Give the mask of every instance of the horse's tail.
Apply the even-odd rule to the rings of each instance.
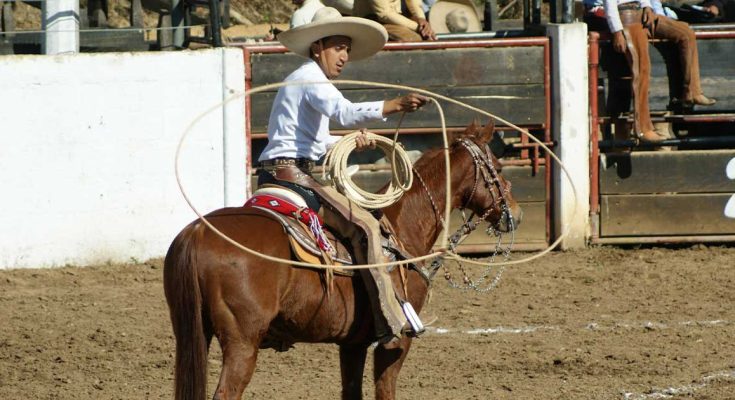
[[[175,400],[204,400],[206,396],[208,343],[204,333],[202,310],[202,297],[199,286],[195,264],[197,260],[197,242],[201,237],[202,228],[197,224],[192,224],[179,234],[171,245],[165,258],[164,277],[164,289],[170,312],[171,320],[176,341],[175,374]]]

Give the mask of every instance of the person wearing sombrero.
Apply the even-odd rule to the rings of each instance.
[[[305,58],[305,62],[285,78],[285,82],[299,81],[304,82],[279,88],[272,107],[268,125],[268,143],[259,159],[258,185],[273,184],[288,188],[303,196],[308,206],[321,214],[326,224],[351,241],[357,263],[365,264],[383,262],[379,223],[370,213],[352,204],[333,188],[320,185],[310,174],[313,166],[339,138],[329,134],[329,119],[334,120],[347,127],[360,127],[367,122],[381,119],[396,112],[412,112],[426,104],[428,99],[415,93],[388,100],[354,103],[346,99],[329,80],[338,78],[349,61],[365,59],[382,49],[387,40],[387,32],[379,23],[358,17],[343,17],[335,8],[323,7],[316,12],[311,22],[279,34],[277,38],[289,50]],[[368,292],[375,317],[376,338],[383,343],[395,343],[394,339],[400,336],[407,321],[390,279],[386,268],[372,268],[368,270],[360,270]],[[356,140],[356,151],[375,147],[375,142],[362,133]],[[367,251],[364,243],[367,238]]]

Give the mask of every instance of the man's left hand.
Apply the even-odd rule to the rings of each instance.
[[[374,138],[370,138],[365,128],[362,128],[360,134],[356,137],[355,142],[355,151],[359,152],[370,149],[376,149],[376,142]]]
[[[648,29],[651,34],[653,34],[654,27],[655,15],[651,7],[647,7],[643,9],[642,23],[644,27],[644,28]]]
[[[418,23],[418,27],[417,32],[421,35],[424,40],[432,40],[432,41],[437,39],[436,35],[432,28],[430,24],[425,18],[419,18],[415,21]]]

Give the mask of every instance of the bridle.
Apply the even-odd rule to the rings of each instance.
[[[491,234],[498,238],[490,262],[491,264],[497,255],[502,253],[505,259],[509,258],[514,237],[513,233],[515,224],[510,209],[508,199],[511,188],[511,183],[507,181],[503,182],[494,164],[490,150],[487,145],[482,149],[473,140],[462,138],[457,142],[466,149],[471,155],[474,167],[474,182],[470,194],[460,208],[464,222],[449,238],[448,248],[451,253],[455,252],[458,245],[464,240],[493,212],[499,208],[501,212],[501,216],[495,224],[489,224],[486,233]],[[453,280],[449,271],[444,264],[444,257],[437,257],[425,273],[431,280],[441,266],[445,267],[444,277],[452,287],[464,290],[470,289],[481,292],[491,291],[498,283],[505,267],[502,267],[487,287],[481,288],[491,271],[489,266],[478,280],[474,282],[468,275],[460,262],[459,268],[463,275],[463,281],[460,285]],[[465,214],[465,210],[471,203],[481,182],[487,187],[493,198],[491,205],[477,218],[473,211],[468,219]],[[430,201],[439,225],[443,228],[447,225],[430,191],[418,172],[414,168],[414,174],[422,185]],[[502,233],[499,227],[504,220],[510,228],[511,240],[507,247],[502,247]]]

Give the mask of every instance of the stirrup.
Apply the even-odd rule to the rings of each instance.
[[[425,332],[425,328],[418,315],[412,306],[409,302],[402,302],[401,306],[405,316],[410,326],[410,329],[405,329],[404,332],[407,336],[412,337],[417,337]]]

